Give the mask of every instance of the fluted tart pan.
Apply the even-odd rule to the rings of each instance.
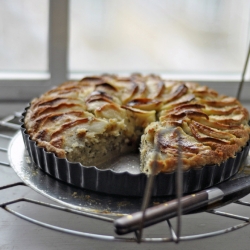
[[[42,147],[37,146],[35,141],[31,139],[27,133],[23,123],[26,112],[24,111],[22,121],[21,130],[25,146],[32,160],[38,167],[51,176],[59,180],[74,186],[85,189],[114,195],[135,196],[143,196],[147,179],[147,175],[143,173],[134,173],[129,170],[122,172],[116,171],[112,169],[100,169],[95,166],[86,167],[80,163],[68,161],[66,158],[59,158],[54,153],[48,152]],[[228,179],[237,173],[247,157],[249,150],[249,141],[246,146],[241,151],[236,154],[234,158],[230,158],[221,164],[219,165],[207,165],[201,168],[188,170],[183,172],[183,193],[189,193],[201,190],[212,186],[222,182]],[[170,173],[160,173],[156,176],[152,196],[166,196],[175,195],[176,190],[176,172]]]

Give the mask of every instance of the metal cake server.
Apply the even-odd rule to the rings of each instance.
[[[182,206],[182,213],[185,214],[193,212],[198,212],[210,210],[215,208],[229,203],[234,202],[250,193],[250,176],[249,174],[250,166],[247,166],[242,172],[238,174],[233,178],[227,181],[210,188],[201,191],[196,193],[184,196],[178,200],[179,199],[175,199],[153,207],[147,208],[144,212],[142,211],[137,212],[130,215],[124,216],[114,221],[115,230],[117,234],[124,234],[138,230],[140,230],[142,218],[143,220],[143,227],[147,227],[167,219],[177,216],[178,210],[178,206]]]

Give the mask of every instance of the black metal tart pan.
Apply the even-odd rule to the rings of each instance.
[[[134,196],[143,196],[147,179],[147,175],[143,173],[134,174],[126,171],[124,172],[116,172],[111,169],[107,169],[103,170],[96,167],[88,167],[84,166],[80,163],[70,162],[64,158],[58,158],[54,153],[48,152],[42,147],[37,146],[35,141],[31,140],[27,133],[23,123],[26,112],[23,113],[21,130],[26,148],[33,162],[46,173],[57,179],[77,187],[99,192],[115,195]],[[219,165],[207,165],[198,169],[193,169],[183,172],[183,193],[189,193],[201,190],[217,184],[226,180],[236,174],[247,157],[249,150],[249,141],[246,146],[232,158]],[[175,195],[176,179],[175,172],[171,173],[161,173],[156,176],[153,192],[153,196],[160,196]]]

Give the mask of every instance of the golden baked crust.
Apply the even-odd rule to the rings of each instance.
[[[234,98],[220,95],[215,91],[205,86],[201,86],[196,83],[168,81],[154,75],[143,76],[139,74],[134,74],[129,77],[120,77],[113,75],[86,77],[79,81],[73,82],[67,82],[51,90],[32,101],[24,120],[26,130],[32,140],[36,141],[38,146],[44,147],[47,151],[55,153],[59,157],[66,158],[70,161],[79,162],[86,166],[96,165],[123,152],[135,151],[140,145],[141,163],[141,171],[147,173],[152,173],[152,167],[155,157],[155,148],[159,149],[157,156],[157,172],[171,172],[176,168],[179,144],[181,150],[184,169],[196,168],[211,164],[219,164],[231,157],[243,147],[249,139],[250,129],[248,124],[249,116],[248,111]]]

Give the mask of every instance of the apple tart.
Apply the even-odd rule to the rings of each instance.
[[[97,166],[117,155],[130,152],[140,152],[141,172],[146,173],[165,173],[172,172],[177,168],[178,154],[180,150],[184,170],[192,169],[214,164],[218,165],[232,157],[244,147],[249,139],[250,132],[248,112],[236,98],[221,95],[206,86],[202,86],[196,83],[175,81],[169,81],[155,75],[148,75],[134,74],[128,77],[122,77],[114,75],[107,75],[86,77],[79,81],[66,82],[33,100],[26,112],[24,119],[24,126],[29,137],[39,146],[61,158],[65,158],[71,162],[79,162],[85,166]],[[157,169],[153,172],[153,166],[157,158]]]

